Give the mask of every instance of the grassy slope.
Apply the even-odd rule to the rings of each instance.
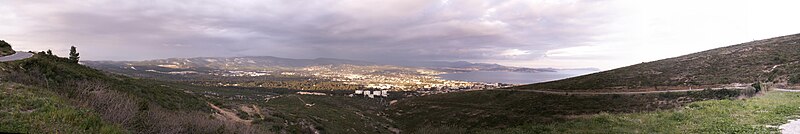
[[[239,131],[239,127],[234,128],[231,124],[210,119],[203,119],[199,117],[207,117],[212,111],[206,104],[206,100],[202,97],[176,90],[164,85],[169,83],[148,80],[127,78],[123,76],[112,75],[80,65],[65,59],[39,53],[28,59],[9,62],[0,62],[0,81],[18,83],[32,87],[42,87],[81,105],[86,104],[97,104],[88,107],[99,114],[105,120],[109,119],[116,123],[126,123],[121,125],[131,131],[147,133],[168,133],[172,132],[191,133],[205,133],[213,131]],[[92,88],[94,85],[86,85],[79,82],[97,83],[99,87],[105,90],[119,92],[116,97],[106,98],[102,96],[87,96],[78,91],[87,88]],[[117,110],[107,107],[123,103],[105,102],[97,102],[91,99],[109,100],[129,102],[119,106],[134,107],[133,109]],[[73,119],[81,116],[65,115],[61,118]],[[103,92],[95,95],[115,95]],[[124,120],[125,116],[132,120]],[[249,131],[241,128],[241,131]]]
[[[389,123],[390,121],[386,118],[377,115],[381,113],[383,105],[367,98],[359,97],[325,96],[293,95],[289,95],[278,98],[269,101],[266,105],[276,113],[271,114],[281,120],[288,120],[292,122],[304,122],[313,125],[316,129],[325,133],[393,133],[388,129],[394,126]],[[288,129],[290,133],[309,133],[306,131],[296,131],[299,130],[306,130],[300,125],[293,125],[288,128],[272,128],[275,129]],[[307,106],[298,99],[298,97],[303,99],[305,102],[314,104],[314,106]]]
[[[25,133],[103,133],[107,134],[118,133],[127,133],[120,127],[103,121],[97,114],[85,109],[70,106],[67,101],[49,90],[5,82],[0,84],[0,114],[0,132]]]
[[[579,90],[612,89],[627,89],[650,88],[658,86],[705,85],[737,83],[752,83],[758,81],[785,82],[792,77],[796,77],[800,75],[800,39],[800,34],[792,35],[757,41],[730,46],[677,57],[639,64],[593,74],[556,81],[513,87],[519,89]],[[774,71],[768,71],[777,65]]]
[[[0,66],[3,70],[0,74],[5,74],[6,79],[25,84],[43,86],[51,86],[55,87],[60,86],[65,90],[72,87],[62,87],[65,86],[70,86],[69,83],[75,81],[99,81],[107,84],[114,90],[125,92],[139,97],[168,109],[179,110],[202,110],[206,111],[210,110],[200,98],[185,93],[181,91],[171,89],[163,86],[159,83],[148,80],[134,79],[121,76],[105,74],[101,71],[97,70],[81,65],[73,63],[66,59],[40,54],[35,55],[31,58],[23,60],[8,62],[1,62]]]
[[[800,93],[778,92],[767,92],[765,95],[743,100],[715,100],[695,102],[679,109],[651,112],[627,114],[600,114],[592,117],[560,123],[542,125],[538,124],[526,125],[504,130],[498,130],[486,131],[483,133],[776,133],[778,129],[766,127],[769,125],[776,126],[785,122],[791,118],[797,118],[796,114],[800,113]]]
[[[63,59],[37,53],[33,58],[17,61],[0,63],[0,80],[11,81],[41,87],[59,87],[52,89],[57,91],[74,90],[70,82],[76,81],[97,81],[108,84],[110,89],[129,94],[140,100],[138,105],[155,105],[171,111],[200,111],[209,114],[213,112],[205,103],[226,104],[228,108],[237,108],[236,105],[250,105],[263,103],[263,99],[252,101],[245,101],[229,100],[229,98],[236,98],[236,95],[254,95],[251,93],[259,93],[263,95],[275,95],[275,93],[268,93],[259,91],[196,86],[143,79],[137,79],[108,74],[77,64],[71,63]],[[323,132],[351,132],[350,129],[354,129],[359,132],[370,133],[375,132],[388,133],[386,119],[375,115],[381,110],[371,105],[380,106],[377,102],[370,100],[360,100],[351,98],[335,97],[320,97],[300,96],[308,101],[312,101],[318,104],[309,110],[294,97],[282,97],[262,106],[270,110],[269,114],[282,114],[281,117],[275,118],[265,122],[263,120],[253,125],[279,124],[275,131],[298,132],[305,131],[299,123],[304,122],[311,123]],[[202,97],[201,92],[213,92],[224,96],[226,98],[212,98]],[[143,127],[134,123],[132,131],[139,131],[148,127],[146,123]],[[366,117],[359,116],[356,112],[362,112]],[[63,92],[67,95],[72,92]]]
[[[713,90],[709,91],[653,94],[621,95],[580,95],[546,94],[526,92],[494,91],[478,91],[454,93],[411,98],[398,102],[390,110],[389,114],[405,132],[429,131],[438,128],[451,128],[462,131],[474,131],[488,129],[496,129],[516,126],[526,124],[546,124],[564,121],[577,117],[606,112],[611,113],[627,113],[675,108],[680,106],[684,103],[706,99],[722,99],[736,97],[743,93],[737,90]]]

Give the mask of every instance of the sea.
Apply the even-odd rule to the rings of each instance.
[[[456,80],[473,82],[496,83],[521,84],[528,84],[551,81],[563,79],[597,72],[598,71],[584,70],[560,70],[556,72],[515,72],[493,71],[480,71],[457,73],[453,73],[438,75],[442,78],[448,80]]]

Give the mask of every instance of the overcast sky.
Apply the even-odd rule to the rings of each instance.
[[[709,49],[778,36],[800,33],[799,1],[793,0],[665,0],[657,1],[633,0],[392,0],[157,0],[0,0],[0,39],[8,41],[18,50],[40,51],[50,49],[65,56],[70,45],[76,45],[85,60],[139,60],[178,57],[241,56],[273,56],[293,58],[338,58],[377,61],[426,60],[485,62],[514,66],[572,68],[592,67],[608,69],[687,54]]]

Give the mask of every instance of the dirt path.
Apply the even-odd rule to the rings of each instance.
[[[220,115],[224,117],[225,119],[236,122],[245,123],[249,124],[253,121],[251,120],[246,120],[242,119],[235,114],[235,113],[228,111],[225,110],[216,106],[216,105],[207,102],[210,107],[211,105],[211,108],[218,111]]]
[[[647,91],[625,92],[573,92],[557,91],[535,90],[529,90],[507,89],[490,89],[488,90],[501,91],[508,91],[529,92],[543,93],[552,94],[568,94],[589,95],[603,95],[624,94],[645,94],[660,93],[681,92],[686,92],[699,91],[706,90],[704,89],[694,89],[676,90],[654,91]],[[711,90],[732,89],[746,89],[746,87],[728,87],[724,88],[711,88]]]

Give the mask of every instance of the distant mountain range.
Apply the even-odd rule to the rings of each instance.
[[[426,68],[446,71],[455,72],[485,71],[495,71],[518,72],[556,72],[560,70],[564,70],[566,69],[546,68],[533,68],[517,67],[505,66],[497,64],[481,63],[475,63],[464,61],[448,62],[450,61],[399,61],[401,62],[385,63],[387,64],[403,66],[421,67]],[[579,70],[583,70],[596,71],[600,69],[592,68],[582,68]]]
[[[266,56],[251,56],[247,57],[209,57],[187,58],[174,58],[153,60],[141,61],[87,61],[81,62],[90,66],[111,65],[142,66],[157,67],[173,69],[203,69],[242,70],[286,69],[293,68],[298,68],[315,66],[340,65],[371,66],[400,66],[416,68],[423,68],[437,70],[447,72],[493,71],[524,72],[555,72],[561,69],[547,68],[535,68],[513,67],[496,64],[478,63],[474,63],[463,61],[454,62],[438,61],[408,62],[386,63],[379,63],[373,62],[352,60],[328,58],[304,59],[295,59]],[[586,69],[592,70],[590,67]]]
[[[800,84],[800,34],[791,35],[756,41],[714,49],[682,56],[638,64],[588,75],[570,78],[562,80],[515,87],[517,89],[556,90],[578,90],[631,89],[654,88],[658,90],[664,90],[658,86],[694,86],[724,84],[741,83],[770,82],[782,84]]]

